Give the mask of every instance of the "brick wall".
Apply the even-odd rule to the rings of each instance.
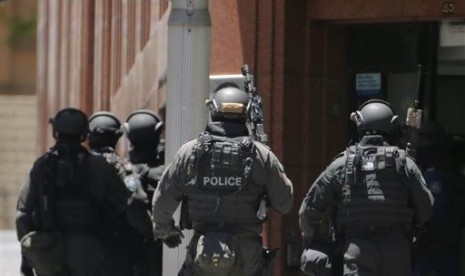
[[[167,1],[153,0],[104,0],[58,1],[43,0],[39,2],[38,31],[38,76],[37,91],[39,98],[39,113],[37,122],[39,126],[39,150],[43,151],[53,143],[47,119],[64,107],[76,107],[82,109],[89,115],[97,111],[106,110],[112,111],[123,122],[132,111],[141,108],[149,108],[155,111],[164,103],[164,88],[159,86],[163,82],[166,69],[166,37]]]

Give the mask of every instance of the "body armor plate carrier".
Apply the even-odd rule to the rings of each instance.
[[[189,161],[188,173],[191,180],[187,183],[188,190],[189,216],[192,221],[223,224],[253,224],[260,223],[256,216],[258,199],[263,192],[261,187],[253,184],[249,174],[252,167],[252,154],[254,147],[252,138],[247,136],[236,137],[232,138],[212,135],[205,131],[199,137]]]
[[[409,206],[409,193],[406,181],[405,165],[406,163],[404,151],[394,146],[361,146],[357,144],[348,148],[346,152],[346,162],[345,179],[342,190],[342,202],[338,214],[338,222],[342,227],[342,229],[355,226],[362,228],[389,228],[393,227],[408,228],[411,222],[413,212]]]

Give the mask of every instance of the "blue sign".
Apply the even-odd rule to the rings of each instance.
[[[381,94],[381,73],[358,73],[360,74],[356,74],[356,92],[357,96],[380,96]]]

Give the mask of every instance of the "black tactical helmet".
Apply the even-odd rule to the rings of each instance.
[[[119,120],[111,113],[106,111],[100,111],[93,114],[89,119],[89,143],[92,148],[115,147],[118,140],[122,136],[121,124]]]
[[[55,139],[70,140],[78,140],[82,142],[86,139],[89,129],[87,115],[80,110],[75,108],[66,108],[61,110],[49,121],[52,125],[53,131],[53,136]]]
[[[250,99],[248,94],[239,88],[236,84],[227,82],[222,84],[217,87],[214,94],[212,99],[207,99],[206,104],[209,109],[211,113],[211,117],[213,121],[232,120],[239,120],[244,121],[247,119],[247,115],[249,108]]]
[[[133,144],[150,142],[151,143],[158,143],[163,125],[163,123],[157,115],[153,112],[149,110],[142,109],[134,112],[129,116],[124,124],[124,129],[129,140]]]
[[[350,119],[355,122],[357,127],[358,133],[362,135],[368,132],[374,132],[386,134],[392,134],[396,127],[397,123],[398,117],[395,112],[391,105],[387,102],[379,99],[373,99],[365,102],[361,105],[357,111],[351,113]]]

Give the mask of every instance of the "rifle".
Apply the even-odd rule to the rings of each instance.
[[[416,152],[416,148],[415,148],[417,140],[417,132],[421,127],[422,114],[423,112],[420,106],[420,98],[422,90],[422,66],[420,63],[417,67],[417,83],[416,88],[417,86],[416,96],[413,107],[408,107],[407,112],[406,121],[408,141],[407,143],[406,150],[407,154],[412,157],[415,157]]]
[[[257,92],[254,83],[254,79],[252,74],[250,74],[249,69],[247,64],[244,64],[241,68],[241,72],[244,77],[244,89],[249,95],[251,101],[250,102],[249,123],[250,130],[251,134],[255,140],[260,142],[264,144],[268,144],[268,139],[267,135],[264,130],[263,107],[262,100],[260,96]]]

